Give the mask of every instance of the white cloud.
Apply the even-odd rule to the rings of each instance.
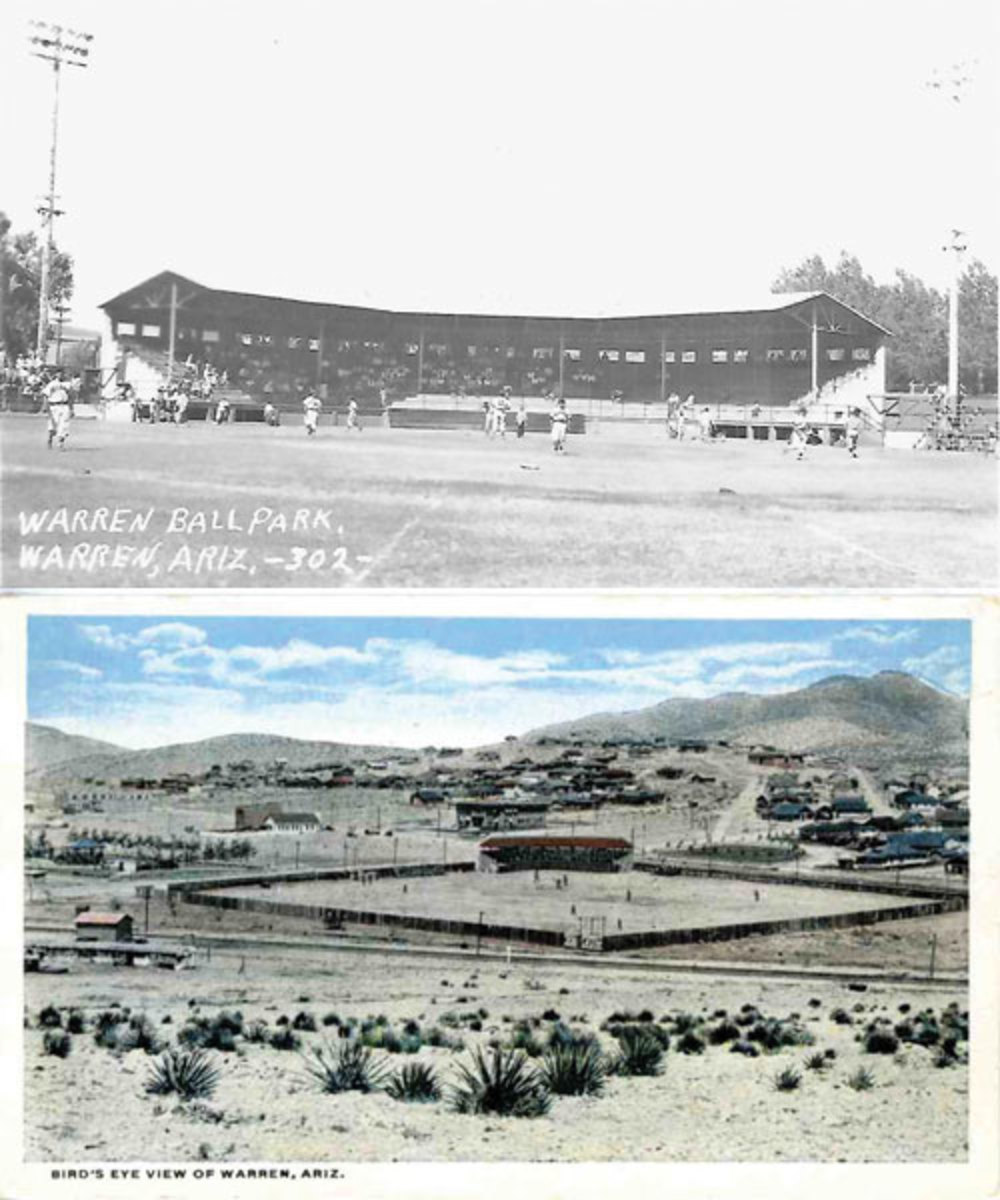
[[[68,660],[56,659],[54,660],[47,660],[40,664],[42,667],[75,675],[81,678],[94,679],[100,678],[104,675],[100,669]]]
[[[812,675],[820,671],[845,671],[857,666],[850,661],[830,658],[795,661],[783,664],[758,664],[736,665],[714,675],[711,681],[713,688],[724,686],[736,686],[751,682],[758,683],[765,680],[783,680],[791,686],[800,686],[795,680],[802,681],[803,676]]]
[[[850,640],[865,641],[877,646],[888,646],[901,644],[915,640],[919,635],[919,630],[914,627],[905,627],[896,629],[884,624],[876,624],[870,626],[852,627],[834,635],[834,641],[845,641]]]
[[[203,629],[183,622],[165,622],[145,627],[136,634],[114,633],[109,625],[80,625],[79,630],[90,642],[104,649],[119,651],[146,646],[155,646],[167,650],[178,650],[200,645],[207,641],[207,634]]]

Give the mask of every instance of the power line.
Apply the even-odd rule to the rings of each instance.
[[[49,333],[49,302],[54,236],[54,218],[64,213],[56,207],[56,180],[61,70],[64,65],[85,68],[89,65],[89,45],[94,35],[66,27],[33,20],[29,22],[29,41],[32,55],[51,63],[53,72],[53,100],[49,162],[49,183],[47,196],[37,210],[43,219],[43,230],[39,292],[39,309],[36,348],[39,359],[44,363]]]

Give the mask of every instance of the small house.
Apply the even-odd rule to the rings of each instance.
[[[81,941],[131,942],[133,938],[133,921],[131,915],[124,913],[103,913],[88,910],[79,913],[74,920],[76,939]]]

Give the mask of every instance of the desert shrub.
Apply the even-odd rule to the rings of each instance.
[[[526,1054],[519,1050],[496,1049],[486,1053],[478,1049],[473,1052],[470,1064],[458,1064],[459,1082],[452,1088],[451,1105],[455,1112],[462,1113],[525,1117],[541,1116],[549,1111],[551,1100],[541,1074],[530,1062]]]
[[[940,1026],[942,1030],[947,1030],[950,1035],[958,1039],[967,1041],[969,1037],[969,1013],[959,1011],[957,1005],[952,1005],[941,1014]]]
[[[560,1013],[553,1008],[547,1008],[541,1015],[541,1020],[554,1021],[560,1021]]]
[[[173,1019],[170,1013],[164,1015],[161,1021],[161,1024],[172,1024]]]
[[[679,1052],[685,1054],[700,1054],[704,1052],[706,1045],[705,1040],[697,1033],[692,1030],[688,1030],[677,1040],[675,1048]]]
[[[190,1049],[204,1048],[208,1040],[209,1034],[209,1024],[205,1018],[187,1021],[177,1033],[177,1039],[179,1044]]]
[[[804,1061],[804,1065],[807,1070],[816,1071],[823,1071],[829,1067],[830,1062],[824,1053],[814,1053],[807,1056]]]
[[[934,1067],[940,1069],[952,1067],[958,1064],[959,1060],[956,1052],[947,1050],[943,1044],[936,1052],[933,1061]]]
[[[762,1014],[753,1005],[743,1005],[739,1013],[735,1019],[736,1024],[744,1028],[749,1027],[763,1020]]]
[[[911,1006],[908,1002],[903,1002],[898,1006],[898,1010],[900,1013],[905,1015],[911,1011]]]
[[[663,1068],[663,1048],[659,1041],[642,1027],[634,1025],[625,1025],[618,1036],[619,1052],[610,1065],[611,1072],[623,1076],[650,1076],[660,1074]]]
[[[541,1070],[541,1079],[550,1093],[561,1095],[599,1095],[603,1090],[607,1071],[604,1056],[595,1041],[550,1047],[544,1057]]]
[[[921,1014],[915,1022],[912,1037],[914,1043],[927,1047],[937,1045],[941,1037],[941,1031],[935,1019]]]
[[[637,1021],[640,1023],[651,1023],[655,1020],[653,1012],[647,1008],[640,1011],[637,1016]]]
[[[714,1025],[709,1027],[707,1031],[707,1039],[710,1044],[717,1045],[739,1040],[741,1029],[735,1022],[724,1017]]]
[[[312,1077],[318,1081],[323,1092],[330,1093],[353,1091],[368,1093],[379,1090],[385,1085],[388,1069],[384,1061],[377,1058],[372,1049],[355,1038],[348,1041],[341,1040],[335,1045],[328,1043],[312,1047],[304,1057],[306,1069]]]
[[[273,1049],[281,1051],[298,1051],[301,1046],[301,1038],[286,1025],[280,1029],[276,1029],[269,1038],[269,1044]]]
[[[856,1091],[860,1091],[871,1090],[874,1086],[874,1078],[871,1072],[863,1068],[859,1068],[847,1078],[847,1085]]]
[[[818,1008],[822,1006],[822,1002],[819,998],[811,997],[808,1002],[809,1007],[814,1008]]]
[[[696,1029],[700,1023],[699,1016],[685,1012],[681,1012],[674,1016],[671,1023],[675,1034],[680,1035]]]
[[[80,1010],[72,1009],[67,1016],[65,1029],[69,1034],[80,1034],[85,1032],[86,1024],[84,1015]]]
[[[899,1049],[899,1039],[889,1026],[873,1024],[868,1027],[864,1039],[864,1048],[867,1053],[880,1054],[893,1054]]]
[[[828,1048],[823,1051],[824,1056],[828,1061],[832,1061],[836,1059],[837,1055],[837,1051],[833,1048]]]
[[[895,1035],[903,1042],[912,1042],[914,1038],[914,1025],[909,1019],[895,1023],[894,1030]]]
[[[292,1022],[292,1028],[299,1031],[315,1032],[317,1028],[316,1022],[314,1017],[311,1013],[304,1011],[300,1011],[294,1018]]]
[[[395,1100],[412,1103],[425,1103],[437,1101],[441,1098],[441,1090],[434,1068],[428,1064],[418,1063],[410,1063],[403,1066],[395,1072],[386,1087],[387,1094]]]
[[[69,1033],[51,1028],[46,1030],[43,1039],[43,1054],[64,1058],[69,1055],[72,1045],[72,1039]]]
[[[213,1023],[206,1032],[202,1046],[207,1049],[213,1049],[227,1053],[236,1051],[236,1042],[234,1033],[227,1027],[217,1025]]]
[[[533,1058],[541,1057],[544,1047],[527,1024],[518,1024],[512,1033],[508,1042],[510,1050],[518,1050]]]
[[[797,1090],[801,1083],[802,1075],[792,1067],[786,1067],[774,1076],[773,1083],[775,1089],[779,1091],[785,1092]]]
[[[163,1048],[163,1043],[152,1020],[146,1014],[141,1013],[130,1016],[126,1027],[118,1033],[118,1047],[125,1052],[140,1050],[152,1055],[159,1054]]]
[[[419,1033],[415,1034],[410,1034],[404,1033],[399,1039],[399,1049],[401,1053],[408,1054],[413,1054],[418,1052],[424,1045],[423,1037]]]
[[[39,1027],[48,1028],[58,1028],[62,1027],[62,1016],[60,1010],[56,1007],[51,1005],[47,1005],[39,1011],[38,1020]]]
[[[750,1057],[758,1057],[760,1052],[756,1045],[746,1040],[739,1040],[732,1043],[730,1050],[731,1053],[738,1053]]]
[[[420,1036],[422,1032],[420,1024],[418,1020],[411,1018],[405,1021],[403,1025],[403,1033],[408,1036]]]
[[[211,1027],[217,1029],[224,1030],[235,1035],[243,1034],[244,1023],[243,1014],[239,1011],[230,1012],[223,1010],[211,1021]]]
[[[830,1014],[830,1019],[835,1023],[841,1025],[848,1025],[853,1024],[853,1017],[842,1007],[837,1007]]]
[[[341,1022],[339,1015],[334,1012],[329,1012],[322,1017],[322,1024],[325,1026],[340,1026]]]
[[[219,1077],[219,1070],[203,1050],[195,1049],[189,1051],[169,1050],[152,1066],[145,1087],[146,1092],[154,1094],[176,1094],[183,1100],[206,1099],[214,1093]]]
[[[270,1031],[267,1021],[261,1020],[254,1020],[244,1027],[244,1036],[247,1042],[258,1044],[269,1041]]]

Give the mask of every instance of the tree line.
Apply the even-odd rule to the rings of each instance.
[[[772,284],[772,292],[823,290],[890,330],[894,335],[887,344],[887,390],[906,391],[912,384],[929,385],[948,379],[948,297],[903,269],[897,269],[892,283],[879,283],[864,270],[858,258],[843,250],[835,266],[828,266],[820,255],[809,257],[796,267],[783,269]],[[959,293],[959,348],[960,382],[969,394],[980,395],[997,392],[997,279],[980,260],[972,260],[961,275]]]

